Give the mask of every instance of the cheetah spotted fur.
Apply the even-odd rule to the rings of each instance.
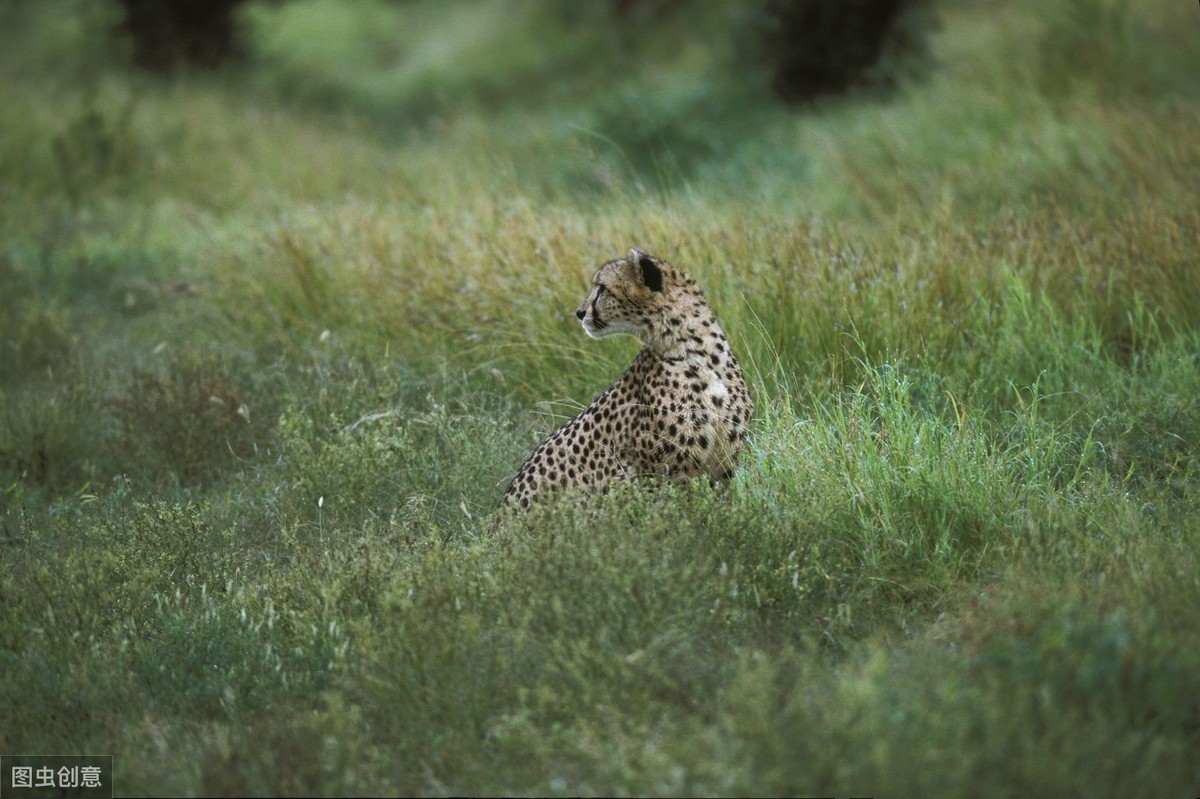
[[[553,433],[528,456],[506,491],[500,506],[525,508],[546,495],[568,489],[600,490],[611,481],[653,476],[679,481],[704,475],[717,482],[730,476],[745,442],[753,405],[741,370],[721,326],[694,280],[680,270],[640,249],[631,249],[626,257],[605,263],[594,275],[590,292],[575,313],[589,336],[596,338],[625,332],[638,338],[644,346],[623,375],[588,407]]]

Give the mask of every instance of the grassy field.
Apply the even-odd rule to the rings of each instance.
[[[114,754],[117,794],[718,794],[1183,796],[1200,791],[1200,11],[1176,1],[940,2],[929,73],[885,97],[863,94],[790,110],[774,103],[747,55],[734,4],[683,13],[652,3],[620,22],[601,4],[302,2],[251,8],[248,65],[164,80],[130,72],[105,33],[116,17],[104,3],[65,1],[0,7],[0,754]],[[494,506],[527,451],[621,373],[637,343],[588,340],[572,316],[594,267],[637,244],[696,276],[726,326],[757,401],[750,446],[730,488],[622,486],[585,508],[559,502],[488,532]]]

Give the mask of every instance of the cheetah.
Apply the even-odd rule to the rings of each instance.
[[[567,489],[602,490],[610,481],[654,477],[680,481],[705,475],[714,482],[729,479],[745,441],[753,406],[743,374],[715,315],[691,276],[636,247],[624,257],[603,264],[592,278],[590,293],[575,312],[588,336],[596,338],[622,333],[634,335],[644,346],[621,377],[575,417],[561,426],[531,453],[509,485],[500,506],[524,508],[544,496]]]

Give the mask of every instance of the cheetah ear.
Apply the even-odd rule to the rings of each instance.
[[[661,269],[650,255],[640,249],[634,248],[628,252],[628,259],[637,265],[643,284],[653,292],[663,292],[663,274]]]

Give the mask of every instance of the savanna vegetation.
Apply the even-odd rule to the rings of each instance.
[[[1196,796],[1200,774],[1200,10],[1177,0],[939,1],[922,7],[920,57],[881,65],[886,78],[800,102],[780,100],[754,4],[297,1],[240,6],[240,62],[159,74],[135,68],[116,2],[0,4],[0,754],[113,754],[117,794],[715,794]],[[528,450],[618,375],[637,343],[587,340],[572,315],[593,268],[636,244],[695,275],[728,330],[758,405],[749,448],[730,487],[623,485],[588,504],[554,503],[488,531],[496,501]]]

